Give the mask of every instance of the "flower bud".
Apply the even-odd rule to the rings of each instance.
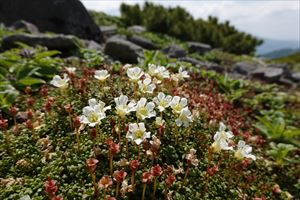
[[[81,124],[80,119],[80,118],[81,117],[77,116],[73,118],[73,124],[74,128],[79,128]]]
[[[28,110],[27,113],[27,117],[28,119],[32,119],[33,118],[33,114],[31,110]]]
[[[127,174],[124,170],[119,170],[121,171],[115,171],[114,174],[114,178],[116,182],[121,183],[122,183],[122,182],[125,178]]]
[[[138,168],[139,164],[138,160],[134,160],[130,161],[130,164],[129,165],[132,172],[136,172],[136,171]]]
[[[47,86],[42,86],[40,90],[40,94],[45,97],[48,95],[48,90]]]
[[[33,124],[31,120],[29,118],[25,123],[26,128],[31,129],[33,129]]]
[[[3,131],[7,130],[8,124],[7,122],[9,121],[6,119],[0,119],[0,127]]]
[[[16,116],[18,109],[17,107],[13,106],[11,108],[10,106],[9,112],[11,116]]]
[[[27,100],[27,105],[30,107],[32,107],[34,103],[34,99],[31,97],[30,96]]]
[[[160,176],[162,173],[162,168],[158,165],[157,165],[151,168],[151,174],[154,176]]]
[[[44,189],[46,193],[50,198],[55,197],[55,193],[56,193],[58,189],[56,185],[56,181],[52,180],[49,176],[48,179],[44,185]]]
[[[175,182],[176,178],[174,175],[169,175],[165,181],[166,185],[169,187],[170,186]]]
[[[152,180],[153,177],[151,173],[149,172],[144,172],[142,175],[142,182],[146,184],[149,184]]]
[[[97,135],[97,131],[96,128],[92,128],[91,130],[90,128],[90,135],[92,140],[96,139]]]
[[[32,92],[31,88],[29,86],[25,87],[25,88],[24,92],[28,95]]]
[[[71,104],[68,104],[64,106],[64,107],[66,111],[66,112],[71,113],[73,109]]]
[[[86,160],[86,164],[87,168],[90,173],[94,173],[96,169],[97,165],[97,164],[99,161],[98,160],[93,158],[90,158]]]

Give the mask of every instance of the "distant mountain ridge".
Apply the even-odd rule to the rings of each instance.
[[[264,43],[258,47],[256,49],[256,54],[259,55],[264,55],[272,52],[281,50],[286,49],[291,49],[293,50],[300,49],[300,38],[297,42],[297,40],[281,40],[267,39],[263,39],[264,41]]]
[[[288,49],[282,49],[273,51],[266,54],[261,55],[261,57],[272,59],[285,57],[291,55],[295,53],[300,52],[300,48],[298,49],[292,49],[286,48]]]

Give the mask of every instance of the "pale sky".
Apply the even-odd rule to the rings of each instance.
[[[191,13],[196,18],[202,18],[206,19],[209,15],[217,16],[222,21],[228,20],[240,30],[250,33],[263,38],[285,40],[300,40],[300,0],[255,0],[226,0],[222,1],[210,0],[211,1],[189,0],[147,0],[149,1],[169,7],[181,6]],[[90,9],[104,12],[111,15],[120,16],[119,7],[122,2],[129,4],[134,4],[138,3],[142,5],[145,1],[141,0],[81,0],[88,10]]]

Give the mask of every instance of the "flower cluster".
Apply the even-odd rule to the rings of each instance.
[[[214,152],[219,152],[222,150],[234,150],[232,146],[229,146],[230,139],[234,137],[233,133],[230,131],[226,131],[226,127],[221,121],[220,123],[219,130],[216,132],[213,138],[214,140],[214,144],[213,142],[212,147]],[[240,140],[237,145],[238,149],[235,152],[235,156],[236,158],[241,160],[245,158],[249,158],[253,160],[257,160],[255,156],[251,154],[252,150],[252,147],[246,144],[244,141]]]

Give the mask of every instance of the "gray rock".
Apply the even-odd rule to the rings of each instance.
[[[143,52],[143,48],[129,41],[125,40],[121,38],[116,37],[112,37],[107,40],[104,50],[105,54],[106,54],[110,56],[115,59],[119,60],[122,62],[133,63],[137,63],[138,61],[138,57],[141,57]]]
[[[34,34],[38,34],[39,32],[38,28],[33,24],[25,21],[23,20],[21,20],[16,22],[11,26],[9,27],[13,29],[13,30],[17,30],[22,29],[24,32]]]
[[[179,58],[176,60],[186,62],[191,64],[195,66],[200,66],[198,67],[202,66],[206,66],[207,65],[206,63],[190,57],[183,57]]]
[[[145,49],[151,50],[155,50],[159,48],[155,45],[155,44],[141,36],[135,35],[134,35],[128,39],[130,41],[144,48]]]
[[[167,55],[168,55],[168,57],[172,58],[176,58],[185,57],[187,54],[186,50],[185,50],[179,46],[177,45],[172,45],[170,46],[165,48],[161,51],[164,53]]]
[[[117,34],[117,26],[115,25],[111,25],[107,26],[100,26],[100,29],[104,37],[104,39],[106,39],[116,34]]]
[[[225,68],[215,63],[208,63],[207,65],[207,69],[210,70],[211,70],[215,71],[219,73],[223,73],[225,70]]]
[[[95,23],[83,5],[79,0],[31,0],[27,1],[21,0],[2,0],[0,3],[0,21],[9,26],[16,22],[20,20],[24,20],[34,24],[38,27],[41,32],[49,31],[50,32],[75,35],[81,38],[90,40],[94,40],[98,42],[103,41],[103,37],[99,28]]]
[[[207,44],[196,42],[187,42],[188,47],[190,52],[196,52],[200,54],[203,54],[211,50],[211,46]]]
[[[243,75],[248,75],[250,74],[260,66],[255,65],[257,64],[253,64],[246,62],[239,62],[237,63],[236,63],[233,69],[233,71]]]
[[[146,31],[146,28],[138,25],[135,25],[128,27],[127,30],[133,33],[142,33]]]
[[[295,73],[291,73],[291,79],[295,82],[300,83],[300,72],[293,72]]]
[[[62,56],[68,56],[73,54],[77,49],[77,47],[74,41],[75,37],[74,36],[57,34],[55,35],[51,35],[41,34],[37,35],[27,34],[15,34],[3,38],[2,45],[3,49],[6,50],[16,47],[16,42],[19,42],[24,43],[31,46],[35,46],[37,45],[44,46],[51,50],[57,50],[62,52]]]
[[[92,40],[82,40],[82,41],[84,44],[86,49],[94,51],[103,51],[103,47],[98,43]]]
[[[252,77],[261,79],[262,80],[271,83],[280,83],[280,77],[283,76],[284,72],[285,71],[281,68],[269,67],[263,67],[255,70],[251,73]]]

